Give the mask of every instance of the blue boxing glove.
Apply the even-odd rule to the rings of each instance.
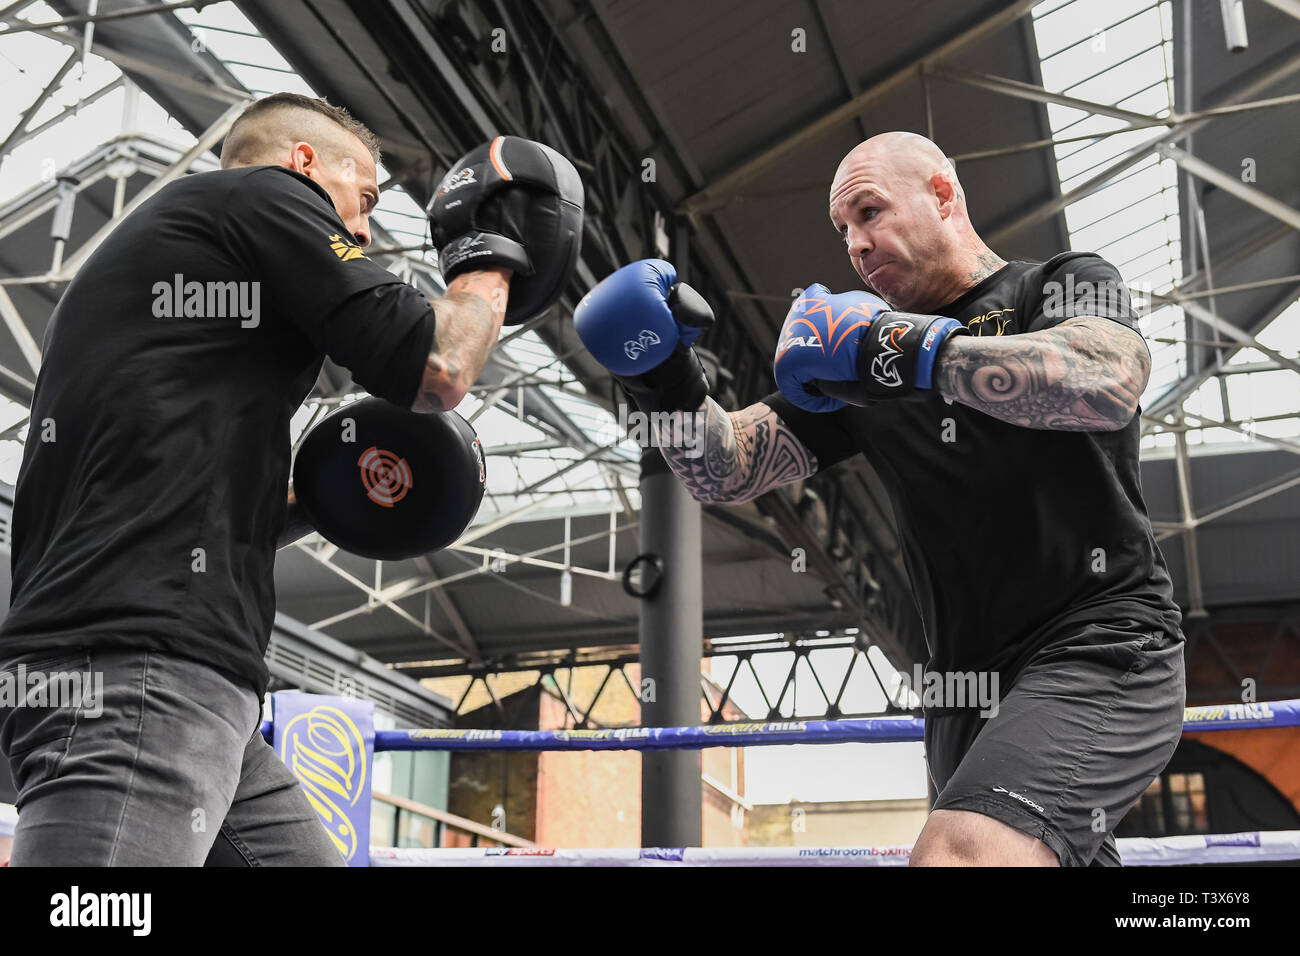
[[[932,373],[941,348],[953,334],[970,334],[958,321],[945,317],[893,312],[883,300],[869,293],[856,291],[833,295],[821,284],[813,284],[790,308],[779,337],[774,363],[774,376],[783,395],[796,406],[812,412],[830,412],[851,404],[861,406],[875,401],[912,396],[917,389],[928,390],[932,387]]]
[[[631,263],[612,273],[584,296],[574,311],[575,330],[588,351],[626,387],[642,411],[697,411],[708,394],[708,382],[703,367],[691,346],[713,322],[713,312],[703,298],[687,284],[677,281],[675,267],[662,259],[647,259]]]

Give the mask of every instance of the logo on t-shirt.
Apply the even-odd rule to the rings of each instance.
[[[1007,327],[1013,319],[1014,307],[992,311],[966,321],[966,325],[976,336],[984,336],[986,327],[990,330],[989,334],[996,336],[1003,335]]]
[[[358,259],[368,259],[360,247],[348,238],[338,234],[329,235],[330,247],[340,260],[347,261]]]

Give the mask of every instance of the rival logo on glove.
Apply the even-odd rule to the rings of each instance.
[[[894,321],[883,325],[878,332],[877,341],[883,350],[874,356],[871,367],[872,378],[883,386],[894,388],[901,387],[903,383],[901,375],[895,367],[898,360],[903,354],[900,339],[913,328],[910,322],[904,321]]]
[[[661,344],[660,336],[651,330],[642,330],[637,339],[625,341],[624,351],[629,359],[635,361],[649,348]]]
[[[448,173],[439,186],[438,195],[443,195],[467,185],[477,183],[473,167],[465,167]]]
[[[824,348],[819,338],[815,336],[791,336],[778,344],[776,355],[776,361],[789,349],[793,347],[811,347],[820,349]]]

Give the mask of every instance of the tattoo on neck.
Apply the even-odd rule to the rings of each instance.
[[[978,255],[976,268],[968,273],[971,282],[978,282],[995,273],[1007,263],[993,253],[986,250]]]

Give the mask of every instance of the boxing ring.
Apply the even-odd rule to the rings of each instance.
[[[374,730],[374,704],[349,698],[282,692],[272,695],[272,719],[261,730],[301,782],[332,839],[351,866],[403,867],[492,866],[528,867],[637,866],[726,866],[777,867],[906,866],[911,851],[909,846],[571,849],[559,848],[409,848],[369,847],[361,836],[369,834],[374,753],[389,751],[506,751],[515,752],[616,750],[645,752],[727,746],[773,746],[799,744],[917,742],[923,739],[924,719],[903,717],[755,722],[681,727],[541,730],[537,731],[454,729]],[[1118,850],[1126,866],[1250,863],[1300,860],[1300,830],[1117,839]],[[1184,733],[1300,726],[1300,699],[1185,708]],[[0,805],[0,840],[12,836],[17,814]]]

